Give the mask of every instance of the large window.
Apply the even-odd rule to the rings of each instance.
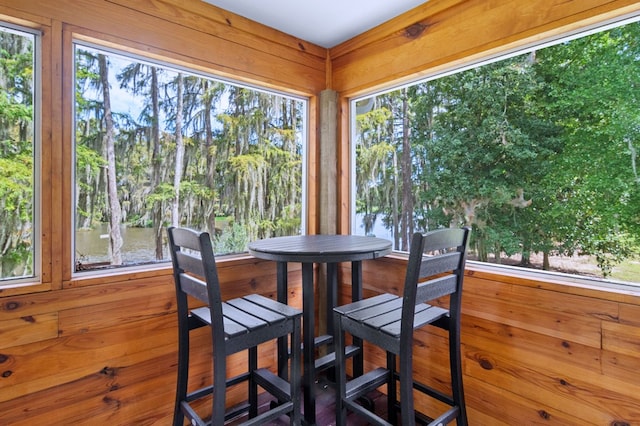
[[[379,235],[394,240],[396,250],[407,250],[411,233],[442,227],[472,225],[472,257],[479,261],[640,283],[640,173],[637,155],[640,145],[640,24],[633,22],[503,59],[352,102],[355,148],[354,233]]]
[[[37,53],[37,35],[20,29],[0,26],[0,281],[32,280],[39,275],[38,245],[37,194],[36,188],[37,176],[37,164],[36,117],[34,105],[34,93],[36,89],[35,60]]]
[[[221,254],[244,252],[248,241],[262,237],[299,234],[303,229],[303,149],[306,138],[306,101],[222,81],[194,72],[98,49],[93,46],[76,44],[75,49],[75,218],[75,271],[152,263],[168,259],[165,228],[171,224],[209,231],[214,239],[215,252]]]

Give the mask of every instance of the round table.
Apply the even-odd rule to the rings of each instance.
[[[287,303],[287,262],[302,262],[303,320],[303,366],[304,418],[306,424],[315,424],[315,406],[314,383],[316,371],[314,350],[317,341],[327,343],[331,342],[333,333],[333,308],[337,302],[337,264],[341,262],[352,262],[352,301],[362,299],[362,260],[375,259],[389,254],[392,249],[391,241],[380,238],[350,235],[303,235],[268,238],[248,243],[248,252],[257,258],[277,261],[277,292],[278,302]],[[327,302],[326,307],[327,335],[315,338],[315,322],[313,268],[313,263],[323,263],[327,265]],[[286,342],[280,342],[279,347],[279,373],[286,371]],[[362,374],[362,351],[354,360],[354,375]],[[362,342],[353,342],[360,345]]]

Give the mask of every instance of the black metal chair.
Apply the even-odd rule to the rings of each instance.
[[[300,350],[291,350],[289,382],[266,369],[258,369],[257,345],[282,337],[286,338],[290,336],[292,348],[300,348],[301,320],[301,311],[256,294],[222,302],[215,259],[209,234],[197,232],[189,229],[170,227],[168,233],[176,288],[179,335],[178,377],[174,418],[174,426],[183,426],[185,415],[192,425],[223,425],[225,421],[248,411],[249,420],[242,424],[249,425],[265,424],[283,415],[289,415],[291,425],[300,425]],[[210,327],[213,347],[213,372],[212,385],[188,392],[189,362],[189,331],[205,326]],[[248,349],[248,368],[246,373],[232,378],[226,378],[226,356]],[[248,380],[248,402],[227,412],[225,396],[228,386],[239,384]],[[277,398],[265,413],[258,414],[258,385]],[[193,403],[212,397],[210,419],[206,421],[196,411]],[[197,299],[206,305],[194,308],[189,304]]]
[[[444,229],[423,234],[417,233],[413,235],[402,297],[390,294],[383,294],[346,305],[334,308],[337,389],[336,404],[337,426],[346,425],[347,409],[357,413],[375,425],[398,425],[397,408],[397,380],[399,384],[401,425],[414,425],[417,417],[420,421],[432,425],[444,425],[456,420],[458,426],[467,425],[467,419],[463,391],[460,343],[460,314],[462,287],[470,228]],[[429,324],[448,330],[452,396],[417,381],[413,376],[413,334],[415,330]],[[387,352],[387,368],[379,367],[348,381],[346,375],[345,332],[374,344]],[[388,422],[358,403],[369,392],[387,383],[388,401]],[[413,393],[414,388],[447,404],[450,408],[434,418],[415,412]],[[425,303],[449,295],[449,310]],[[399,372],[396,367],[396,357],[399,357]]]

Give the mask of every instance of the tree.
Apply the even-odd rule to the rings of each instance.
[[[434,226],[441,222],[443,213],[453,225],[474,225],[474,239],[478,256],[486,262],[489,253],[494,253],[497,262],[502,251],[509,255],[520,252],[523,244],[524,212],[534,200],[524,198],[536,188],[537,176],[544,172],[545,159],[551,152],[552,139],[531,132],[540,122],[531,111],[530,94],[535,92],[538,85],[529,60],[525,55],[459,73],[426,83],[416,94],[427,94],[415,100],[416,108],[416,139],[412,142],[426,158],[422,179],[426,182],[420,203],[430,205],[427,215],[435,219]]]
[[[475,252],[480,260],[488,261],[491,255],[499,263],[502,256],[520,255],[523,267],[529,265],[532,252],[544,253],[543,268],[549,269],[549,256],[556,254],[585,254],[595,256],[603,275],[608,275],[614,265],[638,252],[640,197],[637,165],[640,82],[640,25],[635,23],[605,32],[457,73],[376,97],[375,108],[357,120],[357,209],[359,213],[383,212],[385,225],[393,230],[396,243],[407,235],[405,224],[408,216],[418,229],[427,230],[445,226],[472,225]],[[391,112],[372,127],[365,121],[387,111]],[[402,192],[402,211],[398,211],[397,194]]]
[[[130,87],[134,94],[144,93],[146,104],[141,113],[140,118],[148,127],[148,138],[151,148],[151,155],[150,164],[151,168],[149,193],[151,194],[147,199],[151,204],[151,221],[155,237],[155,255],[157,260],[163,259],[163,246],[164,204],[172,194],[163,185],[165,167],[161,139],[160,120],[160,92],[161,92],[159,75],[161,72],[157,66],[133,62],[122,70],[118,77],[122,87]]]
[[[365,235],[372,234],[375,223],[379,214],[383,213],[385,207],[389,206],[389,194],[394,182],[388,180],[397,177],[395,164],[396,152],[390,142],[390,127],[386,125],[392,116],[389,108],[380,104],[370,110],[356,117],[356,132],[357,136],[356,151],[357,164],[356,173],[356,190],[358,197],[356,204],[356,212],[362,215]]]
[[[405,251],[409,251],[410,240],[414,230],[414,196],[412,182],[414,177],[412,164],[413,158],[410,140],[411,141],[409,101],[406,87],[401,90],[401,132],[402,138],[401,151],[402,153],[400,170],[402,182],[402,209],[400,213],[400,219],[401,229],[400,234],[401,246],[401,250]]]
[[[548,87],[544,100],[547,112],[563,130],[564,149],[547,181],[547,187],[553,189],[555,201],[553,220],[548,223],[557,241],[561,242],[558,250],[571,254],[575,252],[595,256],[604,276],[608,275],[614,265],[631,256],[639,249],[636,236],[640,233],[640,224],[637,213],[640,209],[640,186],[635,161],[640,132],[637,124],[640,118],[640,71],[638,65],[640,54],[640,24],[635,23],[562,44],[537,52],[538,73],[544,78]]]
[[[179,210],[180,202],[180,187],[182,179],[182,174],[185,148],[182,134],[183,112],[183,94],[184,82],[182,73],[179,73],[176,79],[177,88],[176,101],[175,135],[176,147],[174,174],[174,198],[172,202],[171,217],[171,224],[176,227],[180,225],[180,214]]]
[[[233,86],[204,77],[110,56],[119,86],[115,101],[128,97],[131,112],[112,111],[115,158],[107,160],[115,166],[118,194],[122,209],[121,224],[127,227],[150,227],[153,231],[155,260],[162,258],[163,228],[168,223],[209,229],[221,246],[237,250],[242,241],[270,235],[300,233],[302,202],[301,195],[302,165],[301,122],[303,102]],[[106,192],[101,170],[107,161],[95,153],[102,153],[104,103],[101,97],[97,68],[84,58],[95,57],[94,49],[77,48],[77,165],[83,169],[77,171],[78,205],[87,205],[87,226],[102,222],[112,215],[107,200],[100,198],[100,189]],[[223,216],[219,228],[216,223],[216,216]]]
[[[34,153],[33,140],[33,37],[0,30],[0,224],[0,279],[18,276],[27,276],[33,273],[33,223]]]
[[[105,130],[103,138],[106,155],[107,185],[109,208],[109,244],[111,260],[112,265],[122,265],[122,255],[121,250],[123,242],[120,227],[122,216],[120,203],[117,188],[115,145],[114,138],[114,128],[111,107],[108,66],[106,58],[104,54],[98,54],[98,59],[100,79],[102,88]]]

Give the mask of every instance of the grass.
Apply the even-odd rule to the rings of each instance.
[[[626,281],[640,284],[640,258],[627,260],[614,268],[612,274],[613,279]]]

